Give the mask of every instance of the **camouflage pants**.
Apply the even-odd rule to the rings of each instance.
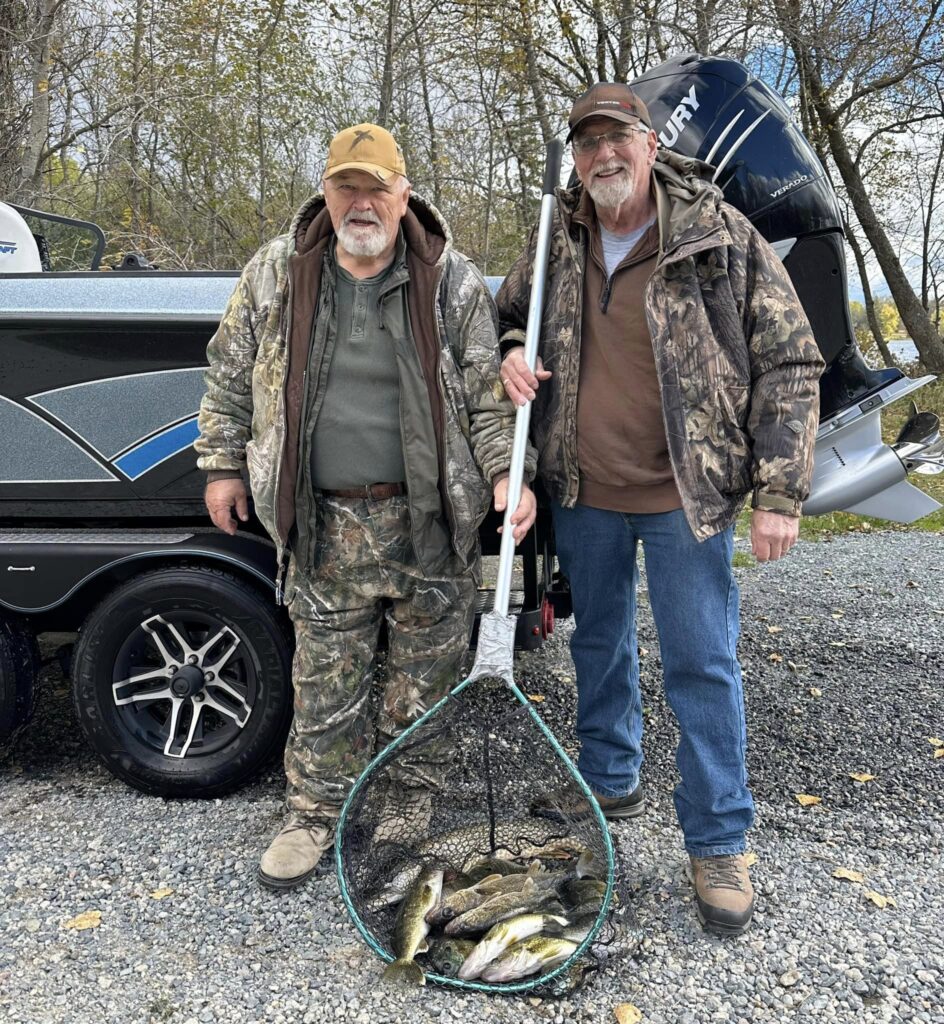
[[[474,618],[476,586],[471,572],[444,579],[427,579],[416,562],[410,537],[410,518],[406,496],[377,501],[319,497],[316,503],[317,566],[312,577],[302,575],[292,560],[285,586],[297,641],[293,670],[294,718],[285,753],[288,809],[313,819],[335,819],[355,780],[373,756],[459,682]],[[448,752],[424,748],[421,754],[397,762],[397,781],[409,787],[435,787]],[[388,630],[387,675],[382,705],[374,718],[370,696],[379,631],[385,614]]]

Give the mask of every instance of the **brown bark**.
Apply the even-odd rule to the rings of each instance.
[[[869,281],[863,252],[858,240],[847,221],[844,221],[843,227],[846,238],[854,254],[863,293],[864,304],[867,318],[872,335],[881,354],[886,367],[894,367],[898,365],[887,344],[875,309],[874,300]]]

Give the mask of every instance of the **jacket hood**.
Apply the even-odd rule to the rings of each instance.
[[[433,267],[444,259],[448,250],[452,248],[452,237],[450,229],[437,209],[415,192],[409,196],[407,211],[400,223],[408,246],[416,257]],[[289,234],[294,243],[294,251],[299,255],[303,255],[333,235],[334,231],[327,209],[323,193],[317,193],[304,202],[296,213],[291,223]]]
[[[685,157],[660,147],[652,169],[652,186],[656,201],[661,255],[665,256],[695,238],[701,238],[724,227],[720,212],[724,193],[710,181],[714,169],[708,164],[695,158]],[[584,192],[583,186],[579,183],[570,189],[558,189],[557,193],[561,210],[568,224],[579,206]]]

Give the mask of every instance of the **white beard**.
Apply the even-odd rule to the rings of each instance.
[[[587,190],[596,205],[605,209],[617,209],[631,198],[635,190],[635,185],[631,169],[621,162],[611,162],[596,170],[587,186]],[[627,172],[614,179],[600,179],[598,175],[600,171],[614,170],[620,167]]]
[[[338,238],[344,250],[351,255],[357,257],[375,258],[381,255],[387,247],[388,241],[382,225],[379,221],[369,228],[362,226],[353,227],[345,221],[340,226],[337,232]]]

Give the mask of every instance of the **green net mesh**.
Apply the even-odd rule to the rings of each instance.
[[[375,759],[356,784],[341,815],[336,842],[338,877],[347,908],[367,941],[386,960],[396,959],[406,901],[423,874],[441,886],[434,910],[426,916],[428,951],[414,957],[427,979],[444,984],[488,990],[560,995],[575,990],[597,969],[632,950],[637,931],[603,817],[592,805],[571,761],[517,688],[500,679],[486,677],[463,683]],[[468,962],[471,951],[501,922],[509,922],[492,943],[478,951],[475,971]],[[528,933],[488,958],[506,938]]]

